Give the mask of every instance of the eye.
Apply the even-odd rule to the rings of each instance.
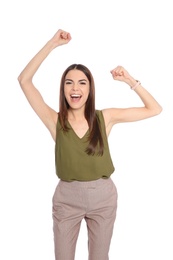
[[[82,85],[86,85],[86,82],[85,81],[81,81],[80,84]]]
[[[65,84],[68,84],[66,85],[71,84],[73,83],[70,81],[66,81]]]

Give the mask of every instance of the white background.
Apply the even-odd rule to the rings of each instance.
[[[54,50],[42,65],[35,78],[35,83],[48,104],[57,110],[60,78],[62,73],[67,66],[73,63],[81,63],[89,67],[94,76],[96,85],[96,108],[139,106],[141,102],[135,93],[124,83],[114,81],[109,71],[118,65],[122,65],[150,91],[163,107],[163,112],[158,116],[143,121],[115,126],[109,139],[112,158],[116,169],[112,177],[117,187],[119,195],[117,217],[110,250],[110,259],[157,260],[173,260],[172,246],[173,236],[173,201],[172,177],[173,169],[173,104],[172,99],[173,52],[172,27],[173,21],[171,0],[157,1],[117,0],[98,1],[90,0],[86,1],[74,0],[61,1],[47,0],[10,1],[0,2],[0,68],[1,73],[0,110],[1,126],[0,133],[0,259],[5,260],[15,259],[20,260],[49,260],[54,259],[53,239],[51,210],[53,193],[58,181],[55,171],[54,162],[54,144],[48,131],[30,107],[25,98],[16,79],[20,72],[29,61],[59,28],[69,31],[72,36],[72,40],[69,44]],[[87,233],[85,223],[82,222],[76,253],[76,260],[87,260]]]

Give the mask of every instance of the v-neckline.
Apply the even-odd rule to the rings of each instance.
[[[67,122],[73,132],[76,137],[80,140],[84,139],[87,134],[88,134],[89,130],[89,127],[82,137],[79,137],[77,133],[76,133],[74,129],[68,120],[67,121]]]

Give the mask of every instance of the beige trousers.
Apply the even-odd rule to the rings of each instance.
[[[100,179],[95,181],[83,182],[76,181],[70,182],[65,182],[60,180],[56,188],[53,198],[53,225],[55,249],[55,260],[75,260],[75,252],[76,244],[80,228],[81,221],[85,219],[88,231],[88,244],[89,260],[109,260],[109,251],[113,230],[116,215],[117,203],[117,191],[113,182],[110,177],[109,179]]]

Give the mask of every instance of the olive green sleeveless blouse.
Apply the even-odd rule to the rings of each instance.
[[[98,154],[92,155],[88,155],[85,151],[88,145],[88,137],[89,131],[87,131],[85,135],[81,138],[78,137],[69,123],[67,122],[70,129],[66,132],[62,130],[59,120],[57,122],[56,136],[55,153],[55,159],[56,173],[59,178],[64,181],[89,181],[96,180],[100,178],[108,178],[114,172],[114,168],[110,154],[106,132],[104,118],[101,110],[96,110],[96,115],[99,123],[103,138],[104,144],[104,152],[102,156],[96,155]]]

